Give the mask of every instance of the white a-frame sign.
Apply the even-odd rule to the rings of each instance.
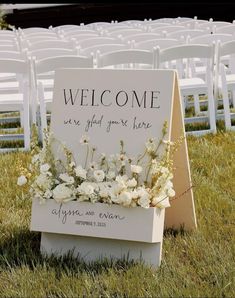
[[[174,141],[180,138],[184,132],[184,125],[177,78],[175,71],[161,70],[74,69],[61,69],[56,72],[52,110],[51,129],[55,138],[63,142],[72,151],[78,162],[82,163],[85,158],[85,153],[79,141],[82,135],[88,135],[92,143],[102,153],[110,155],[118,152],[120,140],[124,141],[126,151],[131,156],[142,152],[148,138],[152,137],[160,139],[164,122],[168,121],[168,140]],[[134,208],[126,208],[115,205],[80,203],[73,201],[59,206],[52,200],[43,205],[34,200],[32,210],[31,230],[42,231],[41,250],[48,254],[53,253],[63,254],[71,250],[83,257],[85,261],[92,261],[103,257],[114,258],[122,258],[126,256],[132,259],[142,258],[146,263],[156,266],[160,265],[163,234],[163,226],[177,228],[183,226],[187,231],[196,227],[196,222],[186,139],[180,146],[174,157],[174,177],[173,182],[177,197],[171,202],[171,207],[166,209],[166,217],[163,209],[153,208],[145,209],[140,207]],[[113,214],[108,218],[107,214]],[[76,215],[80,216],[78,221]],[[85,225],[80,223],[91,223]]]

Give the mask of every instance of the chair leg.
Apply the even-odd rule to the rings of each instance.
[[[220,66],[221,72],[221,77],[222,89],[223,103],[224,109],[225,125],[227,130],[231,129],[231,121],[230,108],[229,104],[228,89],[227,85],[226,78],[225,70],[223,65]]]
[[[42,140],[44,144],[44,132],[46,128],[47,130],[47,116],[46,111],[47,113],[46,106],[44,97],[44,93],[43,86],[41,85],[39,85],[39,90],[38,88],[39,93],[38,94],[39,100],[40,106],[39,104],[40,110],[40,119],[39,123],[41,124],[40,127],[40,135],[42,139]]]
[[[29,107],[28,89],[27,87],[24,92],[25,96],[23,106],[23,114],[24,138],[24,146],[25,150],[30,150],[30,123],[29,116],[30,118]]]
[[[232,100],[233,108],[235,108],[235,88],[233,88],[232,93]]]
[[[195,113],[196,115],[200,113],[200,108],[199,95],[197,94],[195,94],[193,95],[194,99],[194,103]]]
[[[207,86],[208,104],[208,113],[210,126],[210,130],[214,133],[216,132],[216,115],[215,102],[213,94],[213,84],[211,79],[208,75],[207,82]]]

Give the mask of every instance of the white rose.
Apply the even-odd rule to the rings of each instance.
[[[143,195],[145,196],[141,196],[138,201],[139,205],[144,208],[149,208],[150,202],[149,195]]]
[[[49,168],[50,170],[50,165],[46,163],[46,164],[41,165],[40,168],[40,172],[43,174],[47,172],[48,172]]]
[[[161,193],[163,194],[160,194],[156,197],[153,198],[152,203],[153,205],[158,207],[161,208],[165,208],[170,207],[169,198],[165,193]]]
[[[130,192],[124,191],[118,196],[118,199],[121,205],[122,204],[124,206],[130,206],[130,205],[132,201],[132,197]]]
[[[75,168],[75,172],[76,176],[81,178],[86,179],[87,172],[82,166],[78,166]]]
[[[142,170],[143,170],[141,166],[135,165],[131,165],[131,171],[134,173],[138,174],[142,172]]]
[[[167,195],[170,197],[174,197],[175,196],[175,192],[173,188],[171,188],[167,190]]]
[[[73,184],[74,182],[74,178],[73,177],[68,175],[67,173],[62,173],[64,174],[60,174],[59,177],[61,180],[69,184]]]
[[[67,202],[73,200],[73,192],[70,188],[65,185],[67,184],[58,184],[53,191],[53,198],[59,203]]]
[[[77,189],[79,194],[89,196],[93,194],[94,192],[94,186],[86,182],[82,183]]]
[[[51,179],[45,174],[40,174],[37,178],[35,182],[37,186],[43,190],[46,190],[51,188]]]
[[[132,180],[128,180],[126,184],[127,184],[127,187],[135,187],[137,184],[137,182],[135,178],[130,179]]]
[[[51,190],[46,190],[43,196],[45,199],[50,199],[48,198],[52,197],[53,194]]]
[[[100,170],[95,170],[94,173],[94,178],[95,178],[97,182],[102,182],[104,180],[105,176],[105,175],[104,171]]]
[[[20,186],[25,185],[27,183],[27,179],[24,175],[20,175],[22,176],[18,177],[17,181],[17,185]]]

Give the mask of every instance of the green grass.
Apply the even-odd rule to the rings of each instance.
[[[148,268],[142,264],[121,261],[117,262],[111,261],[98,262],[88,265],[68,256],[59,259],[42,257],[39,252],[40,234],[29,230],[31,202],[27,191],[23,192],[16,185],[17,175],[16,166],[18,162],[29,163],[29,157],[28,153],[15,153],[0,155],[0,292],[0,297],[234,297],[235,291],[235,141],[235,133],[230,132],[219,132],[218,134],[197,138],[189,136],[188,141],[198,227],[196,231],[189,233],[182,231],[166,231],[164,236],[162,264],[159,269]]]

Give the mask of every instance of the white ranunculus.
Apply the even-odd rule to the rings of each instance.
[[[65,185],[67,184],[60,184],[56,186],[53,191],[53,197],[56,201],[56,202],[60,203],[67,202],[73,200],[73,192],[70,188]]]
[[[67,173],[63,173],[59,175],[59,178],[64,182],[68,183],[69,184],[73,184],[74,183],[74,179],[71,175],[70,177]]]
[[[83,182],[77,189],[78,193],[82,195],[89,196],[93,194],[94,192],[94,186],[87,182]]]
[[[131,165],[131,170],[133,173],[140,174],[142,172],[143,168],[141,166],[135,165]]]
[[[43,196],[45,199],[50,199],[48,198],[52,197],[53,194],[51,190],[46,190]]]
[[[123,191],[118,197],[118,199],[121,205],[122,204],[124,206],[130,206],[132,201],[132,197],[130,192],[126,191]]]
[[[127,187],[135,187],[137,184],[137,182],[135,178],[131,178],[133,179],[128,180],[126,184],[127,184]]]
[[[167,191],[167,195],[170,197],[174,197],[175,196],[175,192],[173,188],[169,188]]]
[[[105,174],[103,170],[95,170],[94,173],[94,178],[95,178],[97,182],[102,182],[104,180],[105,176]]]
[[[147,150],[147,152],[154,152],[156,150],[157,146],[155,140],[152,138],[148,139],[148,140],[145,145]]]
[[[160,208],[165,208],[170,207],[169,198],[165,193],[161,193],[163,194],[160,194],[157,196],[153,198],[152,202],[153,206],[156,206]]]
[[[82,179],[86,179],[87,172],[83,167],[79,165],[79,167],[78,165],[75,169],[75,172],[76,176],[82,178]]]
[[[50,189],[51,183],[51,181],[49,177],[45,174],[40,174],[36,179],[36,181],[35,181],[38,187],[44,190]]]
[[[50,165],[47,163],[40,166],[40,172],[43,174],[48,172],[50,168]]]
[[[27,179],[24,175],[20,175],[22,176],[18,177],[17,181],[17,185],[20,186],[22,186],[26,184],[27,183]]]
[[[144,195],[140,197],[138,201],[139,205],[144,208],[149,208],[150,202],[150,200],[149,195]]]
[[[92,162],[91,164],[90,162],[89,169],[93,171],[98,169],[98,164],[96,162]]]

